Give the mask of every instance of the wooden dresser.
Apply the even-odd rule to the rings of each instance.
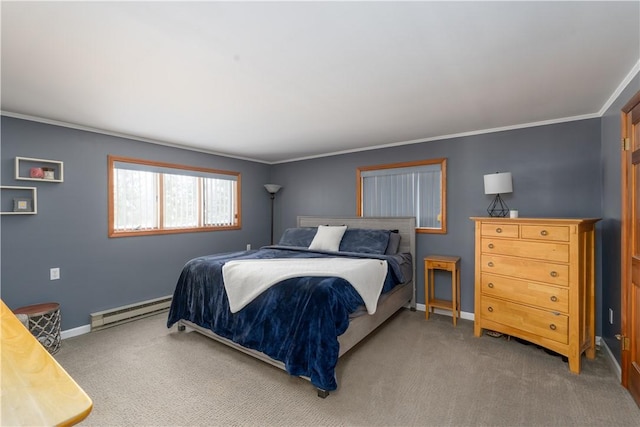
[[[475,317],[474,335],[480,337],[484,328],[517,337],[549,349],[567,357],[571,373],[580,373],[582,352],[592,360],[595,356],[595,285],[594,258],[595,224],[599,219],[507,218],[473,217],[475,224]]]

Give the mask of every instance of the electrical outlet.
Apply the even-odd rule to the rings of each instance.
[[[247,244],[246,246],[246,250],[248,251],[251,250],[251,244]]]
[[[612,309],[610,307],[609,309],[609,323],[612,324],[613,324],[614,320],[613,321],[614,317],[614,313]]]
[[[50,280],[56,280],[60,279],[60,268],[51,268],[50,271]]]

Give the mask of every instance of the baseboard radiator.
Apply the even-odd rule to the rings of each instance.
[[[166,311],[170,308],[172,296],[168,296],[162,297],[103,311],[90,314],[91,324],[91,330],[94,331],[114,326]]]

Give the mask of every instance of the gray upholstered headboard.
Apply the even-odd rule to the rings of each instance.
[[[416,291],[415,293],[416,269],[417,262],[415,250],[415,234],[416,222],[414,217],[332,217],[310,216],[298,216],[297,221],[297,227],[316,227],[319,225],[346,225],[351,228],[385,229],[392,230],[398,230],[401,237],[400,243],[399,252],[407,252],[411,253],[413,262],[413,285],[414,290],[413,297],[412,306],[415,306]]]

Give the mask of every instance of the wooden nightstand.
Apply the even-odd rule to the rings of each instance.
[[[431,255],[424,258],[425,284],[425,298],[426,304],[425,318],[428,320],[430,312],[435,308],[450,310],[452,311],[453,325],[457,326],[457,320],[460,315],[460,257],[435,255]],[[439,270],[450,271],[452,275],[451,285],[452,291],[452,300],[448,301],[435,298],[435,284],[434,271]]]

